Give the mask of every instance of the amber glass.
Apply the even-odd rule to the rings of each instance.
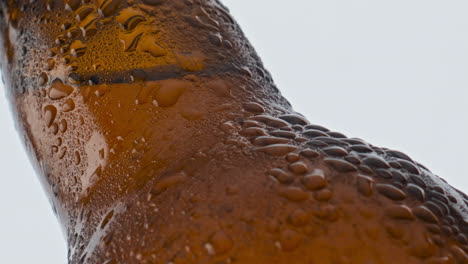
[[[172,264],[192,263],[287,264],[468,264],[468,197],[404,154],[397,151],[378,147],[310,123],[283,98],[259,58],[226,8],[217,0],[4,0],[0,2],[1,63],[5,86],[22,138],[67,239],[69,263],[143,263]]]

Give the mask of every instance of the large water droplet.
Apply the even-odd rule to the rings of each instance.
[[[81,162],[81,156],[79,152],[77,151],[75,151],[74,156],[74,161],[75,165],[79,165]]]
[[[142,13],[137,9],[133,8],[127,8],[123,10],[122,10],[117,18],[116,17],[117,22],[119,22],[122,27],[129,31],[133,30],[138,25],[146,20],[146,19]]]
[[[73,99],[70,98],[65,101],[65,102],[62,106],[62,111],[65,112],[69,112],[74,110],[75,108],[75,104]]]
[[[160,107],[168,107],[172,106],[176,104],[179,98],[184,92],[184,91],[190,87],[190,82],[174,79],[166,80],[159,82],[160,87],[156,93],[156,99]]]
[[[150,37],[143,37],[141,41],[139,43],[137,47],[137,51],[145,52],[149,53],[155,57],[159,57],[163,56],[167,54],[167,51],[157,43],[155,38],[152,36],[148,36]]]
[[[73,42],[70,47],[71,54],[75,57],[80,57],[84,55],[86,51],[87,48],[85,44],[84,44],[79,40],[77,40]]]
[[[73,87],[70,86],[65,84],[61,81],[59,80],[55,80],[52,84],[49,89],[49,93],[48,94],[50,99],[55,100],[61,99],[66,97],[70,95],[74,90]]]
[[[57,110],[55,106],[51,105],[49,105],[44,108],[44,117],[47,127],[51,127],[55,119],[57,114]]]
[[[285,251],[289,251],[293,250],[299,246],[302,240],[300,236],[296,231],[288,229],[285,229],[280,235],[280,240],[281,248]]]
[[[161,180],[155,185],[151,191],[151,193],[155,194],[159,194],[172,187],[187,180],[187,176],[184,171],[165,178]]]
[[[86,18],[90,13],[94,11],[94,7],[93,9],[91,6],[82,6],[76,11],[77,15],[76,18],[80,21]]]
[[[104,16],[110,16],[115,13],[115,12],[118,8],[121,2],[121,0],[100,0],[99,3],[99,9],[100,13]]]

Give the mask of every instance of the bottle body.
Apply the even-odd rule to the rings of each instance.
[[[447,184],[403,153],[377,147],[309,123],[306,118],[294,112],[288,102],[279,93],[255,52],[225,8],[218,1],[150,0],[134,1],[112,0],[87,1],[75,0],[63,1],[7,1],[2,4],[2,69],[8,94],[22,135],[37,171],[67,237],[70,263],[467,263],[467,197]]]

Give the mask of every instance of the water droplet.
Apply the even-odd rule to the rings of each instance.
[[[374,182],[372,178],[362,175],[358,175],[357,178],[357,188],[360,193],[368,197],[372,195],[374,186]]]
[[[299,162],[295,162],[289,165],[288,167],[290,171],[296,174],[303,174],[307,172],[308,170],[307,164],[301,161],[297,161]]]
[[[145,83],[138,94],[136,99],[135,102],[138,105],[142,105],[147,103],[151,101],[152,99],[152,94],[154,91],[155,86],[153,85],[148,85]]]
[[[288,155],[287,153],[286,160],[290,162],[295,162],[300,160],[300,155],[297,153],[289,153]]]
[[[281,119],[266,115],[258,115],[251,118],[253,120],[261,122],[269,126],[271,126],[277,128],[288,127],[289,125],[290,124],[283,120],[281,120]]]
[[[63,118],[59,124],[59,128],[60,132],[65,133],[67,131],[68,125],[66,120],[64,119]]]
[[[73,87],[72,87],[69,85],[64,84],[63,82],[59,80],[55,80],[51,85],[49,89],[49,93],[48,94],[50,99],[54,100],[58,100],[64,98],[68,96],[74,91]]]
[[[102,167],[100,166],[99,165],[90,177],[89,180],[89,185],[93,185],[94,184],[98,181],[101,176],[102,172]]]
[[[209,36],[209,41],[214,45],[220,47],[222,44],[222,40],[223,42],[222,36],[218,33],[212,34],[214,33],[210,33]]]
[[[87,47],[85,44],[83,44],[80,40],[76,40],[71,44],[70,48],[71,54],[75,57],[80,57],[84,55],[86,51]]]
[[[343,157],[348,155],[348,152],[344,149],[340,147],[336,146],[331,146],[333,147],[328,147],[323,149],[324,152],[331,156],[339,157]]]
[[[265,111],[265,109],[259,104],[255,102],[248,102],[250,103],[245,103],[243,106],[246,111],[254,113],[264,113]]]
[[[97,90],[96,88],[95,94],[97,97],[101,97],[105,95],[105,94],[111,90],[110,86],[106,84],[101,84],[103,85],[98,85]]]
[[[257,127],[248,127],[244,129],[239,133],[242,135],[248,137],[266,136],[266,133],[264,129]]]
[[[59,154],[59,159],[63,159],[65,156],[67,152],[67,147],[63,147]]]
[[[182,117],[183,117],[188,120],[197,120],[203,117],[204,115],[204,113],[198,109],[192,108],[184,108],[181,112]]]
[[[386,169],[390,168],[390,165],[384,160],[378,156],[374,155],[368,157],[363,160],[363,163],[372,168],[379,168]]]
[[[195,51],[191,52],[181,52],[176,54],[176,58],[181,68],[185,69],[184,70],[192,72],[199,71],[203,70],[205,66],[204,65],[203,61],[204,62],[205,58],[204,54],[198,51]]]
[[[275,130],[270,132],[270,135],[278,137],[280,137],[288,139],[294,139],[296,138],[296,134],[294,132],[281,130]],[[307,140],[308,139],[304,140],[307,141]]]
[[[338,210],[336,207],[336,206],[329,204],[322,204],[318,209],[314,210],[314,214],[321,219],[331,221],[336,221],[339,217]]]
[[[229,97],[230,95],[230,88],[226,82],[226,81],[221,79],[217,79],[215,80],[211,80],[204,85],[209,89],[210,89],[217,95],[221,97]]]
[[[290,183],[294,181],[294,177],[290,174],[283,170],[279,168],[276,168],[269,171],[270,176],[271,175],[277,180],[281,183],[286,184]]]
[[[253,143],[256,146],[266,146],[276,144],[285,144],[289,142],[289,140],[287,139],[276,137],[265,136],[256,137]]]
[[[43,72],[39,75],[39,83],[37,83],[41,86],[45,85],[48,81],[48,77],[47,73]]]
[[[414,218],[414,216],[410,208],[405,205],[393,205],[386,209],[387,213],[387,215],[395,219],[409,220],[413,220]]]
[[[210,243],[206,243],[204,246],[206,250],[209,255],[214,256],[216,253],[214,248]]]
[[[55,66],[55,63],[56,65],[55,59],[51,58],[47,60],[46,70],[49,71],[53,70]]]
[[[122,26],[124,28],[129,31],[133,30],[134,29],[141,23],[147,20],[146,19],[146,18],[135,9],[131,8],[126,8],[128,9],[123,10],[117,19],[117,20]]]
[[[320,154],[316,151],[309,149],[305,149],[300,152],[301,155],[308,158],[317,158]]]
[[[330,158],[325,158],[324,161],[330,166],[339,172],[345,173],[349,172],[353,172],[357,171],[357,168],[352,164],[346,161],[338,159]]]
[[[306,225],[309,221],[310,220],[310,216],[308,213],[301,209],[297,209],[290,215],[289,220],[292,225],[298,227]]]
[[[300,115],[294,114],[288,114],[286,115],[282,115],[277,118],[279,118],[286,121],[292,125],[299,125],[304,126],[309,124],[309,123],[306,118]]]
[[[56,0],[47,0],[46,5],[46,7],[48,11],[52,11],[52,10],[55,6],[55,4]]]
[[[302,132],[303,135],[308,137],[310,138],[314,138],[324,136],[328,136],[325,132],[318,130],[313,129],[309,129]]]
[[[65,5],[67,9],[74,11],[74,10],[78,9],[78,8],[81,4],[81,0],[66,0],[66,5]]]
[[[51,105],[49,105],[44,108],[44,117],[47,127],[51,127],[55,119],[57,114],[57,110],[55,106]]]
[[[160,87],[156,93],[156,99],[159,104],[159,106],[164,107],[168,107],[172,106],[176,104],[179,98],[185,91],[185,90],[189,89],[191,85],[190,82],[174,79],[166,80],[159,82]]]
[[[285,251],[291,251],[295,249],[301,244],[302,240],[301,236],[295,231],[293,230],[287,229],[280,233],[280,240],[281,248]]]
[[[383,184],[377,184],[376,187],[379,193],[392,200],[402,200],[406,198],[406,194],[400,189],[394,186],[395,185]]]
[[[422,220],[427,222],[430,223],[437,223],[438,221],[438,220],[434,213],[433,213],[426,207],[422,205],[412,209],[414,214],[415,215]]]
[[[77,151],[75,151],[74,158],[75,165],[79,165],[81,162],[81,156],[79,152]]]
[[[133,69],[131,73],[131,76],[132,82],[145,82],[147,78],[147,74],[144,70],[138,69]]]
[[[98,14],[94,13],[92,13],[89,15],[82,21],[81,22],[79,26],[81,30],[84,37],[89,37],[94,36],[97,32],[97,26],[96,24],[99,20]]]
[[[74,39],[78,37],[82,34],[82,30],[76,27],[74,27],[70,29],[69,30],[67,33],[67,37],[71,39]]]
[[[107,17],[113,15],[118,8],[121,2],[121,0],[100,0],[99,3],[99,11],[101,14],[102,15]]]
[[[68,75],[68,80],[70,83],[77,84],[85,80],[78,74],[79,73],[73,72]]]
[[[62,106],[62,111],[65,112],[69,112],[74,110],[75,108],[75,104],[73,100],[73,99],[70,98],[65,101],[65,102]]]
[[[160,180],[153,188],[150,193],[157,195],[174,186],[183,182],[187,180],[187,176],[184,171]]]
[[[284,144],[273,144],[275,145],[271,145],[263,147],[256,148],[256,151],[258,151],[266,153],[270,155],[277,156],[283,156],[289,153],[297,150],[299,148],[296,146]],[[252,129],[254,128],[250,128],[248,129]]]
[[[308,193],[301,189],[302,188],[291,186],[293,187],[280,187],[278,191],[278,194],[283,197],[291,201],[298,202],[300,202],[306,200],[310,197],[309,193]]]
[[[403,168],[404,169],[410,173],[417,175],[421,174],[420,173],[419,169],[411,162],[404,160],[400,160],[398,161],[397,161]]]
[[[168,52],[156,42],[156,38],[151,36],[152,37],[145,37],[141,39],[137,47],[138,51],[150,53],[152,56],[157,57],[165,56]]]
[[[328,189],[323,189],[318,191],[314,194],[314,198],[318,201],[325,202],[325,201],[329,201],[333,196],[333,192]]]
[[[58,135],[57,134],[59,130],[58,124],[57,123],[53,123],[50,127],[51,130],[54,135]]]
[[[90,13],[94,11],[94,9],[90,6],[82,6],[76,12],[77,14],[76,18],[80,21],[86,18]]]
[[[124,45],[124,51],[128,52],[136,50],[137,45],[143,34],[143,29],[140,29],[138,28],[133,31],[129,33],[120,35],[120,39],[121,39]]]
[[[58,148],[57,146],[52,146],[52,151],[53,153],[57,153],[59,149]]]
[[[305,176],[302,180],[303,185],[308,189],[313,191],[322,189],[326,187],[327,183],[323,170],[319,169],[315,169],[312,173]]]

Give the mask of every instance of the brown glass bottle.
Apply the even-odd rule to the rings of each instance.
[[[5,0],[0,3],[1,54],[4,82],[20,131],[41,180],[68,239],[69,263],[218,263],[377,264],[405,263],[468,264],[468,198],[403,153],[375,146],[310,123],[293,109],[279,92],[255,52],[223,5],[215,0]]]

